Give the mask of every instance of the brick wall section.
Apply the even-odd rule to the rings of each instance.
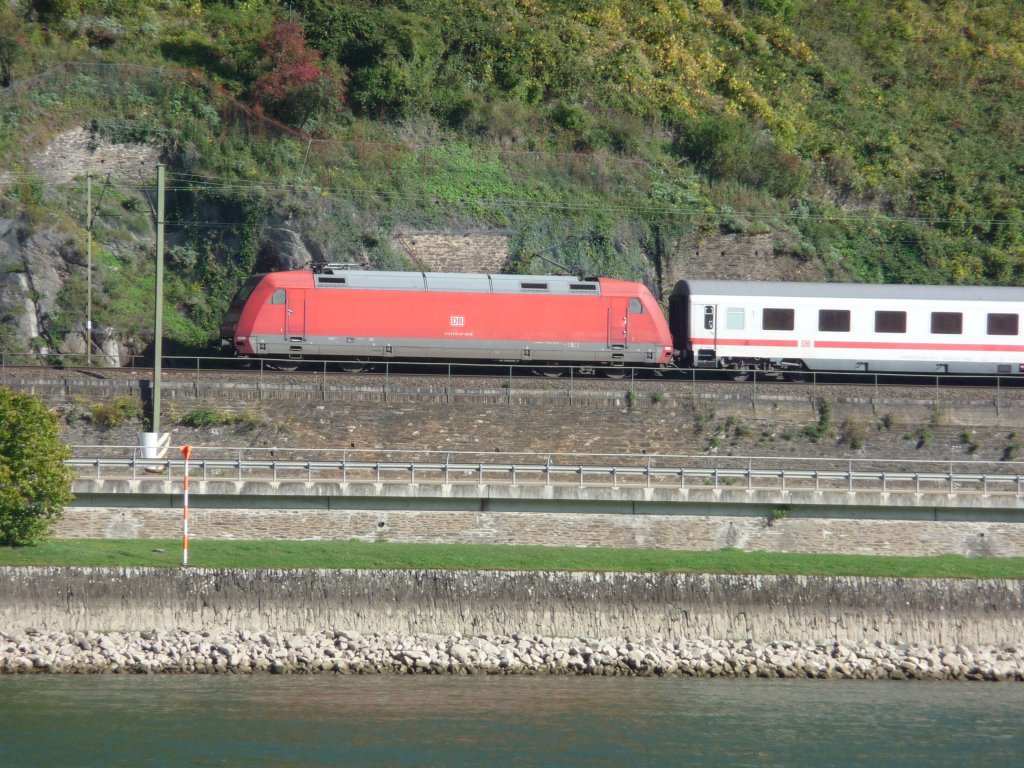
[[[667,298],[677,281],[685,279],[815,281],[824,281],[824,273],[819,261],[814,259],[802,260],[788,254],[775,252],[774,234],[751,235],[743,234],[724,234],[703,237],[694,235],[688,235],[669,245],[662,267],[662,281],[663,297]]]
[[[149,181],[155,178],[156,166],[160,160],[160,152],[157,147],[144,144],[115,144],[93,135],[84,128],[79,127],[60,134],[46,148],[31,158],[32,167],[52,184],[68,183],[76,176],[83,176],[87,171],[100,178],[94,181],[94,185],[102,185],[104,177],[108,174],[115,178],[137,181],[142,178]]]
[[[406,256],[425,271],[468,273],[500,273],[509,257],[507,236],[501,233],[481,232],[471,232],[459,233],[409,230],[396,232],[391,241],[391,249]]]
[[[930,400],[911,401],[855,396],[833,400],[833,433],[827,438],[813,443],[801,431],[818,421],[817,397],[812,387],[777,395],[771,387],[745,388],[727,396],[676,382],[638,381],[635,396],[627,393],[628,384],[597,390],[567,383],[514,382],[514,389],[474,390],[456,382],[451,388],[435,384],[397,392],[380,385],[381,377],[367,377],[356,384],[322,386],[317,376],[307,384],[275,388],[267,386],[219,386],[208,382],[166,381],[162,389],[163,429],[173,431],[173,444],[327,448],[623,453],[827,457],[1000,461],[1024,425],[1024,401],[990,392],[977,401],[946,408]],[[7,382],[19,390],[35,393],[57,407],[77,400],[86,405],[125,396],[142,403],[140,381],[67,381],[63,383]],[[66,441],[75,444],[135,444],[139,423],[106,430],[74,418],[64,426]],[[259,426],[247,429],[217,427],[194,430],[178,425],[178,420],[199,407],[252,415]],[[852,450],[844,423],[856,424],[864,447]],[[963,443],[964,429],[977,430],[975,449]],[[925,425],[931,437],[927,445],[919,445],[914,435]],[[881,429],[883,416],[896,420],[892,429]]]

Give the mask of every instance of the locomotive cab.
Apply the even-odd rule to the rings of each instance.
[[[220,330],[220,347],[225,350],[236,350],[237,327],[244,307],[257,286],[266,275],[258,274],[250,277],[240,288],[232,299],[222,322]]]

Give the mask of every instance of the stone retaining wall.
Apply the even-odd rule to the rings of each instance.
[[[220,385],[212,380],[164,381],[161,390],[164,424],[175,432],[174,442],[198,445],[236,444],[340,448],[676,454],[729,453],[740,455],[894,457],[917,459],[1001,461],[1009,453],[1019,454],[1017,434],[1024,426],[1024,401],[991,389],[976,401],[951,403],[938,399],[896,400],[885,397],[832,397],[811,386],[797,394],[783,394],[766,384],[726,396],[678,382],[644,381],[611,389],[582,389],[583,385],[559,380],[543,390],[535,381],[509,389],[479,390],[435,385],[403,392],[378,383],[355,386],[326,384],[312,376],[304,386]],[[141,379],[114,381],[73,379],[40,382],[6,378],[0,385],[38,395],[54,407],[79,402],[83,407],[125,396],[142,404],[149,391],[149,382]],[[139,423],[104,430],[85,420],[71,421],[63,429],[68,442],[79,444],[135,444]],[[224,427],[194,430],[176,425],[180,418],[199,408],[246,414],[263,427],[244,433]],[[803,433],[804,427],[818,424],[820,400],[824,395],[832,405],[833,436],[812,442]],[[971,444],[964,443],[965,426],[979,431]],[[927,425],[928,441],[917,438],[922,425]],[[861,444],[851,451],[852,434]],[[167,378],[184,374],[168,371]]]
[[[424,510],[376,509],[221,509],[190,508],[190,537],[195,540],[315,539],[431,543],[546,545],[656,548],[689,551],[711,551],[729,547],[749,551],[900,556],[929,556],[949,554],[968,556],[1024,557],[1024,525],[1012,522],[984,522],[826,518],[787,518],[768,522],[767,517],[698,515],[613,514],[580,512],[502,512],[429,509],[431,500],[424,500]],[[71,508],[54,528],[57,538],[174,538],[181,535],[181,508]],[[382,506],[389,500],[377,499]]]
[[[1024,582],[785,576],[740,576],[692,574],[566,573],[455,571],[250,570],[0,567],[0,628],[4,631],[166,631],[203,629],[214,632],[314,632],[330,628],[369,633],[448,635],[536,635],[548,637],[659,637],[664,639],[837,644],[889,643],[934,646],[1015,646],[1024,638]]]

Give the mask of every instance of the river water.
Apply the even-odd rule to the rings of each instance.
[[[546,766],[1000,766],[1024,766],[1024,684],[862,681],[521,677],[200,676],[12,675],[0,677],[0,766]]]

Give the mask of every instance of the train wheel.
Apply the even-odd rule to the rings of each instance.
[[[537,374],[547,378],[561,378],[565,373],[564,369],[556,368],[542,368],[533,370],[534,374]]]
[[[735,372],[731,374],[731,380],[738,382],[744,382],[750,380],[752,374],[748,371],[743,371],[741,372]]]
[[[805,371],[793,371],[785,374],[785,378],[794,383],[805,383],[809,381],[811,377],[810,373]]]
[[[276,361],[267,364],[268,369],[284,372],[296,372],[301,364],[297,361],[293,362],[289,361]]]
[[[612,379],[623,379],[626,375],[626,371],[624,368],[614,367],[607,367],[602,370],[603,375],[607,378]]]
[[[347,373],[357,373],[364,372],[370,369],[370,365],[366,359],[355,359],[341,362],[339,365],[340,370]]]

